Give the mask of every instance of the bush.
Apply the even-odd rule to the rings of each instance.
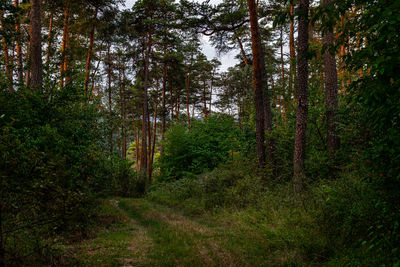
[[[240,149],[241,136],[238,127],[235,126],[233,118],[227,116],[218,115],[210,117],[204,121],[193,121],[189,131],[184,125],[180,124],[173,126],[167,134],[164,144],[164,153],[160,159],[160,166],[161,174],[158,180],[165,181],[174,180],[186,176],[190,173],[199,174],[207,170],[212,170],[220,164],[228,160],[230,155],[235,151]]]
[[[106,191],[108,187],[113,191],[108,194],[110,195],[125,197],[139,197],[144,193],[145,189],[145,182],[139,179],[134,168],[132,167],[133,163],[127,160],[125,160],[115,157],[108,163],[112,166],[107,167],[111,172],[109,177],[111,178],[111,184],[104,187]]]
[[[97,196],[115,194],[125,196],[132,196],[141,191],[139,182],[135,181],[135,173],[128,162],[109,157],[100,147],[104,140],[99,126],[103,116],[94,104],[87,104],[81,94],[73,88],[69,87],[49,94],[20,89],[13,93],[2,91],[0,95],[0,170],[1,212],[0,217],[3,228],[0,234],[3,238],[7,265],[17,265],[21,262],[30,265],[40,265],[51,262],[52,251],[57,254],[56,248],[61,239],[84,234],[92,222],[97,206]]]
[[[261,179],[253,172],[251,172],[249,167],[245,167],[243,163],[239,161],[230,165],[224,165],[217,168],[210,172],[194,176],[185,177],[176,181],[166,183],[162,183],[152,187],[151,191],[147,194],[149,198],[161,203],[181,207],[187,211],[193,213],[200,213],[209,210],[214,210],[220,208],[227,208],[231,207],[242,208],[257,203],[263,188]]]
[[[351,261],[353,265],[363,265],[366,257],[376,263],[386,263],[390,265],[400,261],[398,240],[400,240],[398,220],[400,210],[394,211],[390,207],[384,200],[383,192],[365,179],[362,179],[354,174],[348,174],[335,181],[324,181],[318,186],[314,186],[314,199],[318,201],[315,210],[314,208],[315,217],[321,229],[324,233],[332,242],[331,244],[344,261]]]

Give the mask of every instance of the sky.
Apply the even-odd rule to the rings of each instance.
[[[207,36],[201,36],[200,39],[202,43],[202,51],[207,57],[210,60],[216,57],[221,61],[221,65],[219,69],[222,71],[226,71],[229,67],[233,66],[238,63],[236,58],[235,57],[238,51],[232,51],[219,57],[218,56],[215,49],[212,46],[209,41],[209,37]],[[126,0],[125,3],[125,8],[121,6],[121,8],[126,9],[130,9],[133,5],[135,1],[136,0]],[[211,0],[210,3],[213,4],[217,4],[221,2],[221,0]],[[203,2],[200,0],[194,0],[198,2]]]

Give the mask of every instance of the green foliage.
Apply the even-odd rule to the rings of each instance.
[[[366,137],[368,142],[367,155],[367,160],[374,163],[369,165],[376,175],[383,174],[386,186],[392,187],[396,185],[396,191],[400,192],[400,173],[398,168],[400,160],[400,129],[399,125],[400,119],[400,81],[396,77],[399,70],[400,40],[397,30],[400,26],[399,15],[393,10],[399,10],[400,4],[395,1],[380,0],[372,2],[368,1],[361,1],[362,7],[367,10],[357,16],[357,24],[361,30],[359,39],[364,41],[360,50],[354,52],[351,57],[346,58],[351,69],[368,68],[369,74],[353,83],[351,91],[353,95],[349,99],[348,111],[357,113],[363,126],[368,132]],[[355,24],[350,24],[348,30],[351,35],[355,32],[351,27]],[[394,198],[399,199],[398,195]]]
[[[360,41],[360,49],[354,49],[350,55],[345,59],[350,70],[354,71],[364,69],[364,76],[353,82],[346,98],[346,114],[350,114],[353,119],[347,126],[355,130],[350,145],[358,144],[357,148],[351,150],[354,160],[354,165],[361,169],[365,170],[366,183],[374,189],[375,195],[370,196],[372,202],[365,213],[370,215],[372,221],[367,229],[363,229],[363,241],[369,251],[375,251],[392,259],[395,254],[398,264],[399,258],[399,252],[398,241],[400,237],[398,228],[400,223],[400,174],[399,170],[400,162],[400,81],[396,78],[399,71],[400,57],[400,38],[397,30],[400,26],[399,13],[400,4],[396,1],[381,0],[377,1],[358,1],[359,8],[364,11],[356,14],[354,19],[344,28],[346,34],[355,36],[357,34]],[[354,2],[350,1],[346,4],[350,5]]]
[[[158,185],[147,195],[148,199],[166,205],[175,207],[189,215],[204,216],[212,213],[215,221],[223,221],[226,225],[234,223],[235,230],[229,240],[230,248],[251,254],[270,249],[279,251],[278,255],[286,255],[278,260],[273,254],[263,258],[263,262],[275,262],[288,261],[292,264],[308,265],[326,263],[337,266],[389,265],[398,263],[398,225],[393,219],[395,215],[387,206],[381,205],[382,193],[366,180],[352,174],[347,174],[336,180],[321,180],[309,186],[309,191],[300,199],[294,194],[291,183],[264,183],[257,174],[251,175],[251,167],[238,163],[217,168],[211,172]],[[265,238],[266,242],[259,240],[254,244],[254,237],[251,241],[240,235],[240,231],[254,231]]]
[[[96,196],[108,194],[133,195],[139,190],[130,164],[125,161],[107,159],[107,154],[102,150],[100,145],[102,138],[99,128],[102,114],[98,111],[95,105],[86,104],[80,93],[70,87],[48,94],[39,93],[28,90],[19,90],[15,92],[0,92],[0,147],[1,207],[1,219],[3,227],[3,237],[7,263],[14,265],[24,258],[24,263],[43,264],[51,261],[50,257],[58,253],[56,247],[60,239],[79,233],[84,233],[90,224],[97,206]]]
[[[189,131],[184,125],[178,124],[171,128],[166,135],[166,140],[164,144],[164,153],[160,158],[160,165],[161,173],[160,180],[173,180],[178,179],[189,173],[199,174],[206,170],[212,170],[221,163],[227,161],[231,152],[240,150],[240,133],[238,129],[234,124],[234,120],[230,117],[226,116],[213,116],[204,121],[193,121]]]
[[[195,176],[190,175],[176,181],[157,185],[148,193],[149,198],[162,203],[185,208],[188,212],[195,213],[227,207],[233,207],[242,208],[256,203],[261,191],[263,188],[263,184],[260,178],[253,172],[250,164],[246,168],[241,158],[231,163],[219,167],[210,172]]]
[[[105,190],[112,190],[108,195],[127,197],[139,197],[144,193],[145,185],[144,181],[141,181],[136,174],[135,170],[132,162],[126,160],[122,160],[119,158],[115,157],[111,160],[106,162],[110,165],[105,168],[109,171],[107,178],[111,180],[111,185],[103,185]]]
[[[368,259],[372,260],[377,263],[395,264],[399,261],[398,244],[399,234],[398,225],[395,220],[396,216],[387,204],[382,203],[382,192],[366,180],[358,177],[354,175],[347,175],[335,181],[322,181],[319,186],[315,186],[313,190],[314,198],[317,202],[314,210],[316,219],[320,228],[331,241],[332,246],[344,260],[348,260],[349,250],[354,250],[354,259],[360,266],[365,260],[365,255],[360,257],[359,253],[368,254]]]

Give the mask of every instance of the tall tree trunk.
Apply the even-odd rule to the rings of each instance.
[[[48,40],[47,48],[46,59],[46,69],[49,74],[50,65],[51,47],[52,41],[53,35],[52,37],[53,19],[53,15],[54,17],[53,11],[51,11],[49,23],[49,30],[48,28],[49,33]]]
[[[149,171],[149,180],[151,184],[152,177],[153,163],[155,151],[156,138],[157,130],[157,116],[158,106],[158,102],[157,97],[155,103],[155,108],[153,120],[153,137],[151,153],[149,161],[150,161],[149,168],[148,173]]]
[[[23,61],[22,57],[21,38],[20,27],[19,18],[15,26],[16,36],[16,46],[17,60],[17,64],[18,78],[19,86],[23,85]],[[14,5],[17,9],[19,5],[19,0],[14,0]]]
[[[148,160],[147,153],[148,149],[147,145],[148,129],[148,119],[149,115],[148,106],[148,91],[149,69],[150,55],[152,48],[152,25],[148,32],[148,39],[146,52],[145,59],[144,79],[143,98],[143,105],[142,128],[142,154],[140,167],[141,177],[144,179],[146,179]],[[147,180],[147,185],[150,185],[151,180]]]
[[[284,63],[283,46],[283,27],[281,27],[280,36],[280,43],[281,69],[281,81],[282,93],[280,101],[281,111],[283,115],[283,119],[286,120],[286,105],[285,100],[286,96],[285,79]]]
[[[180,98],[178,94],[175,98],[175,113],[176,111],[175,117],[176,122],[179,118],[180,112]]]
[[[160,154],[162,155],[164,151],[163,142],[165,137],[166,121],[166,97],[165,99],[166,85],[167,82],[166,77],[166,64],[164,64],[163,72],[162,89],[162,105],[161,132],[161,139]]]
[[[3,51],[6,74],[8,78],[8,89],[9,91],[13,91],[13,85],[12,87],[13,81],[13,76],[10,64],[10,58],[9,60],[7,41],[4,34],[2,39],[3,45]],[[0,28],[2,32],[5,32],[5,28],[3,16],[4,11],[0,11]]]
[[[120,141],[120,133],[119,126],[117,126],[116,129],[116,138],[117,142],[118,156],[121,157],[121,142],[118,142],[119,139]]]
[[[188,129],[190,129],[190,117],[189,100],[189,92],[190,76],[190,72],[188,72],[186,76],[186,87],[185,85],[186,93],[186,99],[187,113],[187,117]]]
[[[25,86],[26,88],[30,88],[31,77],[31,73],[30,68],[26,68],[25,79]],[[30,52],[30,41],[27,45],[26,62],[26,66],[29,66],[30,64],[31,59],[29,58],[31,57]]]
[[[239,99],[238,104],[238,113],[239,123],[239,127],[242,128],[243,122],[243,109],[242,105],[243,107],[242,99]]]
[[[283,46],[283,27],[281,27],[280,34],[280,51],[281,69],[281,85],[283,89],[285,86],[285,80],[284,63]]]
[[[139,127],[138,129],[135,125],[134,127],[136,137],[135,138],[135,156],[136,161],[135,162],[136,172],[139,172],[140,170],[140,161],[139,146],[140,140],[139,142],[140,134]]]
[[[172,121],[174,117],[174,103],[173,92],[172,83],[170,80],[169,84],[170,90],[170,114],[171,112],[170,116],[170,120]]]
[[[122,155],[124,159],[126,159],[127,153],[127,148],[126,129],[126,120],[127,116],[126,105],[126,92],[125,83],[126,79],[125,74],[125,70],[123,67],[122,73],[123,71],[122,90],[122,115],[123,119],[122,128],[122,134],[123,142]]]
[[[210,115],[212,115],[212,97],[213,85],[215,73],[215,69],[214,68],[213,73],[211,79],[210,89],[210,93],[209,108]]]
[[[207,109],[206,94],[206,82],[204,79],[203,84],[204,82],[203,87],[203,100],[204,106],[203,111],[204,115],[204,119],[207,120]]]
[[[270,97],[267,91],[268,91],[267,81],[265,79],[265,67],[260,34],[257,15],[257,7],[254,0],[247,0],[249,10],[252,42],[253,64],[253,85],[255,92],[256,125],[256,152],[257,154],[259,167],[263,167],[265,164],[265,145],[264,147],[265,134],[264,130],[267,130],[267,133],[270,133],[272,129],[272,115],[270,107]],[[268,157],[272,162],[272,142],[268,142]]]
[[[335,56],[332,52],[334,48],[334,40],[333,29],[327,29],[323,36],[323,43],[326,47],[323,57],[324,57],[325,73],[325,80],[326,102],[327,133],[327,138],[328,150],[333,151],[339,149],[339,138],[337,135],[337,120],[336,116],[338,107],[337,90],[338,92],[337,83],[337,70]],[[325,8],[333,4],[332,0],[324,0],[323,4]]]
[[[344,92],[345,90],[345,76],[344,78],[345,70],[344,65],[345,47],[345,40],[342,40],[342,43],[340,47],[339,58],[339,77],[341,81],[342,89]],[[340,28],[342,28],[343,29],[345,21],[344,15],[341,15],[340,18]],[[341,34],[342,36],[344,32],[342,30],[336,37],[337,39],[341,37]]]
[[[294,188],[297,193],[303,192],[305,184],[305,168],[304,164],[306,155],[306,131],[307,125],[308,103],[308,62],[307,55],[309,43],[308,19],[309,5],[309,0],[299,0],[299,14],[298,43],[297,82],[298,82],[297,91],[298,101],[296,113],[296,125],[295,142],[293,163],[294,171],[293,178]]]
[[[85,77],[84,84],[84,90],[87,97],[88,97],[88,90],[89,78],[91,66],[91,61],[93,48],[94,38],[95,29],[97,16],[98,10],[97,6],[94,11],[94,19],[91,30],[90,37],[89,45],[86,63]]]
[[[66,4],[65,2],[64,13],[63,32],[61,56],[60,73],[60,87],[63,88],[64,86],[64,78],[66,70],[67,64],[67,58],[66,51],[68,47],[69,35],[69,0],[67,0]]]
[[[293,88],[294,82],[296,76],[295,59],[296,55],[295,53],[294,34],[294,17],[293,19],[294,11],[294,5],[292,4],[290,8],[291,21],[290,24],[289,42],[290,56],[290,68],[289,85],[289,89],[291,94],[295,94],[295,89]]]
[[[112,112],[112,88],[111,84],[112,84],[111,70],[112,66],[111,57],[111,45],[109,42],[107,50],[107,66],[108,86],[108,98],[109,112],[110,120],[111,122]],[[114,129],[112,128],[110,132],[109,140],[110,142],[110,154],[114,153],[113,152],[113,133]]]
[[[42,57],[41,34],[41,0],[31,0],[30,28],[30,42],[31,64],[31,88],[37,90],[42,90],[42,68],[43,70],[42,63]]]
[[[147,171],[147,175],[148,185],[152,184],[151,183],[150,170],[151,159],[152,141],[152,130],[150,118],[150,112],[148,112],[148,116],[147,120],[148,126],[147,125],[148,132],[148,136],[147,134],[148,139],[147,142],[148,146],[147,153],[147,167],[146,165]]]

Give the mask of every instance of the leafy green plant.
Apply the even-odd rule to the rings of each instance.
[[[184,125],[178,124],[171,128],[166,136],[166,140],[164,144],[164,153],[160,158],[160,166],[161,174],[159,180],[172,180],[184,177],[189,173],[199,174],[207,170],[212,170],[220,164],[228,160],[232,153],[240,149],[241,136],[237,127],[235,126],[233,118],[227,116],[217,115],[208,118],[204,121],[194,121],[189,131]]]

